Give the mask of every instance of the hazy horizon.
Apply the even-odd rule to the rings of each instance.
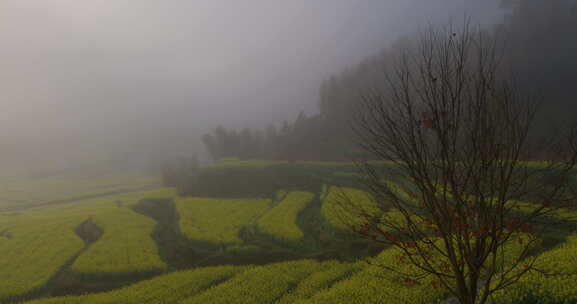
[[[138,151],[151,154],[182,154],[201,150],[200,135],[219,124],[234,127],[261,127],[268,123],[294,119],[299,112],[316,113],[319,86],[324,79],[378,51],[399,37],[431,24],[447,24],[449,19],[459,20],[470,15],[473,23],[492,24],[503,14],[498,8],[499,1],[443,0],[426,2],[417,0],[367,1],[210,1],[172,2],[115,0],[84,2],[65,0],[42,1],[24,0],[6,0],[0,3],[0,30],[3,46],[0,50],[0,94],[2,109],[0,113],[0,161],[9,166],[64,166],[71,163],[104,160],[112,154]]]

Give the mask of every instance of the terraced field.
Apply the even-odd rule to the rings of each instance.
[[[91,304],[120,303],[133,304],[152,303],[156,304],[167,303],[177,303],[203,291],[217,284],[230,279],[236,275],[245,271],[248,267],[238,266],[220,266],[218,267],[208,267],[195,270],[178,272],[160,276],[150,280],[141,282],[131,286],[104,293],[99,293],[82,296],[71,296],[37,300],[25,303],[34,304]]]
[[[212,303],[440,303],[447,298],[446,292],[430,288],[427,282],[411,287],[404,284],[394,274],[384,271],[378,264],[398,263],[398,252],[394,249],[375,246],[370,242],[351,233],[350,226],[366,221],[367,217],[351,218],[342,202],[351,201],[369,216],[397,216],[393,211],[377,208],[368,193],[349,184],[341,185],[332,183],[337,179],[328,178],[325,187],[309,187],[315,191],[293,189],[268,193],[261,198],[178,197],[173,189],[164,188],[148,191],[120,193],[70,202],[63,201],[41,206],[28,205],[25,209],[0,212],[0,303],[53,304]],[[542,255],[543,267],[570,272],[565,276],[547,277],[535,273],[525,278],[510,292],[497,294],[496,304],[518,304],[532,297],[547,299],[552,303],[577,303],[577,232],[574,227],[565,229],[551,232],[555,240]],[[335,170],[326,176],[350,176],[349,167],[339,164],[323,164],[322,170]],[[271,162],[245,162],[234,166],[264,168]],[[391,184],[403,199],[412,200],[412,196]],[[556,216],[567,218],[577,216],[573,211],[565,210]],[[318,164],[308,163],[301,165],[311,170]],[[218,164],[219,170],[231,164]]]
[[[157,177],[145,175],[123,175],[115,174],[94,177],[90,176],[53,176],[44,178],[26,179],[22,178],[16,179],[6,180],[0,183],[0,211],[5,210],[15,210],[43,204],[57,203],[63,201],[71,201],[111,194],[133,191],[140,191],[151,188],[158,187],[160,182]]]
[[[265,234],[277,241],[292,246],[301,246],[304,238],[304,233],[297,223],[298,214],[303,211],[311,202],[314,198],[314,194],[307,192],[290,192],[281,200],[279,204],[274,207],[257,221],[257,227],[260,232]]]
[[[135,303],[149,304],[170,303],[336,303],[438,303],[447,297],[444,293],[427,287],[409,287],[398,282],[392,275],[388,275],[379,267],[362,262],[354,263],[345,263],[333,261],[321,262],[304,260],[261,266],[231,266],[209,267],[169,274],[114,291],[83,296],[73,296],[32,301],[26,304]],[[530,290],[546,297],[553,303],[574,303],[577,299],[577,274],[558,278],[528,278],[514,293],[499,293],[494,301],[499,304],[524,303],[519,301],[528,296]],[[573,236],[563,246],[548,253],[547,258],[561,259],[553,267],[566,267],[574,264],[574,251],[577,244],[577,237]],[[372,261],[378,263],[391,262],[397,253],[392,250],[386,250]]]
[[[73,263],[71,270],[86,279],[118,279],[124,277],[159,274],[166,270],[167,265],[161,260],[155,243],[151,236],[156,225],[155,221],[130,209],[138,200],[144,198],[147,194],[140,193],[132,195],[118,196],[98,202],[99,208],[96,215],[90,215],[92,222],[103,231],[102,236]]]
[[[55,274],[64,265],[83,249],[84,243],[73,231],[84,219],[76,216],[64,217],[54,216],[42,216],[43,210],[32,212],[15,216],[0,216],[0,229],[4,237],[0,237],[0,287],[0,299],[17,299],[25,295],[32,295],[40,291]]]
[[[243,228],[253,225],[257,220],[261,216],[271,208],[271,199],[229,199],[207,198],[180,198],[176,200],[177,210],[181,218],[179,223],[180,229],[187,238],[199,244],[209,246],[220,246],[224,249],[235,250],[241,249],[238,247],[244,244],[239,234]]]
[[[156,245],[150,234],[155,225],[153,221],[133,211],[130,207],[144,197],[158,195],[162,192],[166,195],[172,195],[172,191],[158,191],[134,193],[68,203],[56,204],[33,208],[17,212],[0,212],[0,229],[2,236],[0,240],[0,277],[3,283],[0,287],[0,299],[15,299],[40,295],[47,291],[62,274],[70,271],[80,275],[85,279],[102,276],[109,278],[120,274],[157,273],[163,272],[166,266],[159,258]],[[87,222],[92,225],[93,240],[85,240],[80,228],[85,227]]]
[[[25,302],[29,304],[117,303],[250,303],[423,303],[438,303],[447,297],[444,292],[426,287],[410,287],[403,284],[392,274],[387,274],[377,264],[393,262],[398,253],[390,248],[374,258],[371,265],[363,262],[346,263],[334,261],[321,262],[306,260],[278,263],[262,266],[230,266],[208,267],[165,275],[114,291],[83,296],[73,296]],[[527,282],[520,286],[517,292],[500,294],[495,298],[497,304],[514,303],[528,295],[527,290],[541,290],[542,294],[558,301],[562,299],[571,303],[577,300],[575,274],[558,279],[545,279],[535,280],[528,277]],[[561,247],[550,252],[550,258],[564,257],[554,267],[564,267],[575,262],[569,258],[577,243],[577,237],[573,236]],[[548,291],[560,293],[553,296]]]
[[[321,209],[321,213],[328,225],[327,230],[332,231],[336,235],[353,237],[350,227],[355,226],[366,222],[367,217],[379,217],[383,213],[374,202],[368,193],[361,190],[350,188],[330,186],[323,198],[323,203]]]

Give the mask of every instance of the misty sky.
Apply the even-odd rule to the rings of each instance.
[[[237,127],[251,127],[285,119],[294,119],[299,111],[315,112],[319,84],[325,78],[377,51],[402,34],[428,24],[447,24],[449,16],[461,20],[465,14],[472,14],[474,22],[490,23],[498,19],[497,0],[292,0],[288,1],[144,0],[0,0],[0,161],[11,155],[33,158],[42,153],[49,155],[65,149],[76,153],[93,152],[106,145],[134,149],[154,143],[166,145],[186,141],[192,146],[202,133],[220,123]]]

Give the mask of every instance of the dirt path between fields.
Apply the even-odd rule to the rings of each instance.
[[[69,274],[70,268],[80,255],[81,256],[95,242],[100,238],[103,232],[100,228],[93,223],[92,218],[88,218],[77,226],[75,230],[76,235],[84,241],[84,247],[66,261],[43,285],[24,294],[1,300],[0,303],[12,303],[31,300],[46,296],[58,296],[76,293],[79,287],[71,278]]]
[[[132,210],[136,212],[152,219],[157,223],[152,237],[158,245],[160,258],[169,266],[169,271],[181,269],[191,268],[198,259],[200,254],[191,245],[181,232],[179,225],[179,216],[173,200],[166,198],[160,198],[156,199],[143,199],[133,206]]]

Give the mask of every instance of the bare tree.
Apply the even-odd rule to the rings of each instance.
[[[577,148],[575,132],[549,134],[545,137],[533,127],[539,104],[514,87],[499,63],[499,44],[487,34],[466,24],[462,29],[431,30],[421,35],[419,41],[400,56],[395,66],[387,71],[385,85],[364,95],[364,102],[354,122],[360,145],[377,159],[392,164],[383,168],[372,161],[357,161],[365,183],[383,214],[370,214],[350,200],[343,202],[343,207],[358,217],[366,219],[366,224],[352,228],[357,232],[382,243],[394,246],[404,254],[403,258],[415,271],[404,271],[394,265],[381,265],[412,285],[428,279],[430,283],[447,290],[463,304],[485,303],[495,291],[509,287],[530,271],[545,271],[536,266],[542,233],[558,220],[559,213],[566,208],[574,208],[576,195],[570,180],[577,158]]]

